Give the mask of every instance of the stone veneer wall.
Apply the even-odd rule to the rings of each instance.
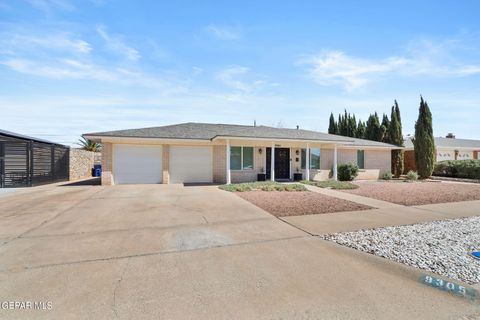
[[[100,156],[98,152],[94,152],[76,148],[70,148],[69,175],[69,180],[76,180],[91,177],[93,165],[98,161]]]

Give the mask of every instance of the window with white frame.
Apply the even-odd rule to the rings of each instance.
[[[232,146],[230,149],[230,170],[253,170],[253,157],[254,153],[253,151],[253,147],[246,147]]]
[[[310,148],[310,169],[320,169],[320,148]],[[306,167],[306,159],[307,155],[306,149],[301,149],[301,169],[305,169]]]

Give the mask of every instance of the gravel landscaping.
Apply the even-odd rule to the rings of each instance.
[[[474,217],[430,222],[406,226],[389,227],[351,232],[340,233],[323,236],[323,238],[339,244],[386,258],[457,280],[470,284],[480,283],[480,262],[467,254],[475,250],[480,250],[480,217]]]
[[[441,203],[475,200],[480,200],[480,185],[460,183],[434,182],[430,181],[420,182],[410,182],[392,181],[388,182],[374,181],[355,181],[359,188],[352,190],[342,190],[342,192],[346,192],[385,201],[408,206]]]
[[[277,217],[316,214],[321,214],[345,211],[352,211],[372,209],[371,207],[340,199],[335,198],[312,192],[283,192],[273,191],[269,192],[261,191],[249,191],[245,192],[236,192],[238,196],[252,203]]]

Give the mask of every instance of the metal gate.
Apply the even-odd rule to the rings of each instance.
[[[69,148],[61,145],[51,144],[40,142],[15,139],[8,140],[4,139],[4,141],[0,141],[0,187],[27,187],[68,180],[69,176]]]

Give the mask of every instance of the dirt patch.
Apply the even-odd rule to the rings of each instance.
[[[361,188],[353,190],[341,190],[344,192],[368,197],[398,204],[409,206],[429,204],[453,202],[476,200],[480,200],[480,185],[467,184],[461,183],[432,182],[428,181],[424,182],[386,182],[364,181],[355,183]]]
[[[335,198],[312,192],[275,192],[253,191],[248,192],[236,192],[238,196],[250,202],[272,214],[278,217],[287,216],[307,215],[312,214],[321,214],[337,212],[373,209],[371,207],[340,199]]]

